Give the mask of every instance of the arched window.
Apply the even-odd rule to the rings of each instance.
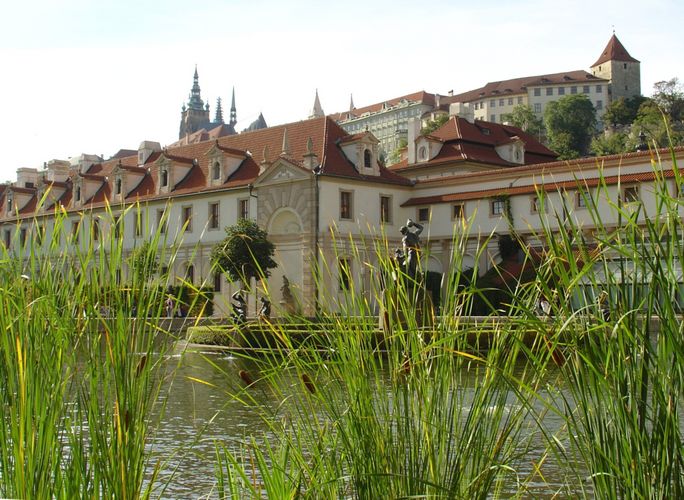
[[[367,168],[372,168],[372,154],[370,150],[365,148],[364,153],[364,167]]]
[[[187,266],[186,273],[186,281],[191,284],[195,283],[194,282],[194,265],[191,264]]]
[[[166,187],[168,184],[168,171],[167,169],[163,169],[161,172],[161,185],[162,187]]]
[[[121,178],[117,178],[115,182],[115,194],[121,194],[122,188],[122,180]]]
[[[425,146],[421,146],[419,149],[419,159],[422,160],[426,160],[427,158],[427,149]]]
[[[76,187],[75,196],[75,201],[77,201],[77,202],[81,200],[81,190],[80,186],[78,187]]]
[[[217,162],[213,165],[212,172],[212,179],[215,180],[219,180],[221,175],[220,168],[220,164],[221,163]]]

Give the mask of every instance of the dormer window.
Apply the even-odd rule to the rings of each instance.
[[[364,153],[364,167],[367,168],[372,168],[372,154],[370,150],[365,148]]]
[[[418,154],[419,160],[424,161],[428,160],[427,159],[427,149],[425,146],[421,146],[419,149],[419,153]]]
[[[80,202],[81,200],[81,188],[82,187],[78,186],[75,188],[75,192],[74,197],[76,202]]]
[[[221,176],[221,166],[219,162],[215,162],[212,168],[212,180],[219,180]]]
[[[13,199],[11,195],[8,195],[7,200],[7,212],[10,213],[12,212],[13,206]]]
[[[120,195],[122,191],[122,180],[120,177],[115,180],[115,193],[116,195]]]
[[[161,170],[161,172],[160,185],[163,187],[167,187],[168,185],[169,178],[168,174],[168,170],[165,168]]]

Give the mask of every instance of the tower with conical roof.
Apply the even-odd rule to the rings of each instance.
[[[197,67],[195,67],[193,82],[187,106],[183,105],[181,117],[181,121],[179,131],[179,139],[198,130],[205,127],[210,121],[209,112],[209,108],[204,106],[204,103],[201,97]]]
[[[641,94],[640,85],[640,62],[631,56],[614,33],[605,48],[597,60],[591,67],[591,71],[593,75],[610,81],[610,85],[609,89],[610,95],[609,101],[618,99],[621,97],[630,98]]]
[[[315,94],[315,99],[314,104],[309,116],[310,119],[315,118],[324,117],[325,115],[321,106],[317,90],[317,88]]]

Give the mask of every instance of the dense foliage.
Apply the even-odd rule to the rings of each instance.
[[[274,244],[268,240],[268,234],[253,221],[246,219],[240,219],[236,224],[225,228],[226,237],[212,248],[211,258],[213,265],[224,273],[230,280],[247,282],[253,278],[260,279],[270,276],[270,270],[278,266],[273,259],[275,248]]]

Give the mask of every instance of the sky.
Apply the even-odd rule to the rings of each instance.
[[[66,159],[84,153],[112,156],[120,149],[136,149],[144,139],[167,145],[177,140],[181,107],[188,99],[196,64],[203,99],[210,104],[213,120],[217,98],[221,96],[226,120],[234,87],[239,131],[247,127],[262,112],[269,126],[307,119],[317,90],[325,113],[348,110],[351,94],[357,108],[421,90],[443,94],[465,92],[495,80],[583,69],[589,71],[614,31],[630,54],[641,62],[641,93],[650,96],[655,82],[677,77],[684,81],[684,38],[680,35],[684,4],[681,0],[551,2],[547,0],[431,1],[377,0],[335,2],[296,0],[206,0],[199,2],[171,0],[37,0],[5,4],[0,22],[0,98],[3,102],[0,115],[0,181],[15,180],[17,167],[40,167],[50,159]]]

